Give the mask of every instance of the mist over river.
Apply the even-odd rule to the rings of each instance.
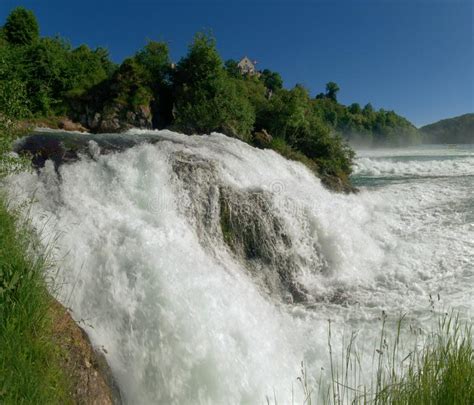
[[[103,348],[127,404],[261,404],[276,397],[279,403],[301,403],[302,394],[297,380],[303,360],[310,384],[330,378],[328,351],[328,318],[331,322],[332,349],[339,357],[349,332],[358,331],[357,345],[364,367],[370,370],[383,310],[390,326],[403,314],[409,324],[428,330],[436,312],[454,309],[470,320],[474,314],[474,146],[434,146],[388,150],[358,151],[352,180],[361,193],[348,195],[331,193],[303,164],[288,161],[271,150],[260,150],[224,135],[187,136],[167,131],[130,131],[125,136],[156,136],[160,142],[135,146],[120,153],[99,155],[96,144],[90,143],[91,156],[60,166],[58,175],[51,161],[38,173],[22,173],[9,178],[10,198],[19,203],[33,197],[30,216],[56,261],[54,289],[97,347]]]

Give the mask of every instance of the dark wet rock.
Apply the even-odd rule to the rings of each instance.
[[[336,176],[323,174],[318,176],[322,179],[321,180],[322,184],[327,188],[332,191],[349,194],[354,193],[358,193],[360,190],[353,186],[349,180],[345,180]]]
[[[181,153],[174,156],[173,170],[186,193],[181,201],[181,208],[189,218],[194,218],[196,231],[203,247],[211,251],[222,244],[216,244],[216,239],[221,239],[229,248],[230,253],[236,256],[239,262],[244,263],[252,277],[260,287],[270,295],[279,298],[285,302],[303,302],[310,299],[302,285],[298,283],[296,275],[302,259],[295,254],[290,236],[286,233],[284,225],[273,206],[270,193],[260,190],[237,190],[223,183],[218,176],[217,166],[214,162],[191,155]],[[215,252],[215,256],[219,258],[219,252]]]
[[[84,126],[77,122],[74,122],[68,118],[61,118],[58,122],[58,128],[66,131],[70,131],[87,132],[87,130]]]
[[[117,134],[88,134],[52,132],[36,132],[21,139],[15,146],[14,150],[21,155],[26,155],[30,156],[34,167],[43,167],[47,159],[52,160],[56,167],[62,164],[72,162],[78,160],[81,156],[88,156],[94,158],[97,154],[106,154],[122,151],[142,143],[155,143],[163,139],[155,135],[143,136],[132,136]]]
[[[95,113],[92,123],[96,123],[96,126],[91,128],[94,132],[101,133],[116,133],[125,131],[132,128],[152,129],[152,116],[150,107],[146,105],[139,106],[133,109],[118,105],[110,107],[101,114]]]
[[[255,132],[253,138],[254,145],[260,148],[269,148],[273,140],[273,137],[264,129],[261,131]]]
[[[307,300],[307,293],[302,285],[296,281],[298,259],[293,252],[291,239],[285,230],[284,225],[272,205],[270,195],[262,191],[242,191],[223,186],[219,188],[220,222],[221,229],[224,240],[234,253],[245,261],[254,273],[259,272],[265,284],[270,292],[277,292],[287,301],[289,292],[292,302],[301,302]]]
[[[123,132],[132,128],[153,129],[152,119],[153,120],[150,105],[141,105],[133,108],[127,105],[123,105],[117,102],[117,103],[108,104],[98,111],[83,105],[79,107],[79,111],[75,111],[73,115],[83,126],[88,128],[91,132],[98,133],[116,133]]]
[[[230,137],[235,138],[242,140],[244,140],[244,138],[235,127],[228,123],[225,123],[216,131]]]

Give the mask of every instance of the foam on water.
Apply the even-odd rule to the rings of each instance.
[[[474,156],[474,144],[460,144],[458,145],[425,145],[400,148],[363,149],[357,150],[357,157],[360,158],[366,157],[377,158],[412,157],[453,157]]]
[[[442,160],[417,160],[415,157],[410,160],[406,160],[363,158],[359,158],[355,164],[354,171],[356,175],[375,176],[415,176],[419,177],[434,176],[438,177],[447,176],[474,175],[474,159],[471,157],[452,159],[445,158]]]
[[[140,145],[119,154],[104,155],[60,167],[59,177],[50,163],[38,174],[19,174],[9,180],[10,195],[18,202],[34,195],[31,211],[33,222],[46,241],[55,239],[55,257],[59,266],[60,300],[73,309],[73,316],[84,326],[96,346],[104,347],[127,403],[206,404],[262,403],[275,392],[280,404],[289,402],[302,359],[306,363],[311,380],[327,373],[327,318],[333,319],[336,347],[341,331],[350,328],[363,329],[368,341],[379,332],[374,326],[382,309],[392,313],[405,312],[421,319],[427,316],[429,294],[441,294],[447,306],[457,308],[472,317],[474,306],[470,293],[474,284],[474,242],[472,176],[455,182],[446,181],[390,183],[377,189],[363,189],[358,195],[336,195],[323,188],[319,180],[300,164],[286,160],[272,151],[255,149],[239,141],[217,134],[189,137],[166,131],[154,132],[164,140],[154,145]],[[263,291],[247,268],[248,263],[237,259],[218,232],[210,235],[210,245],[204,244],[196,220],[187,209],[197,198],[173,170],[173,160],[182,155],[197,157],[215,168],[215,177],[203,174],[193,180],[200,185],[215,183],[240,191],[259,190],[271,196],[272,207],[284,225],[298,264],[298,279],[312,297],[308,304],[292,305],[277,300]],[[377,161],[367,157],[364,163],[367,171],[376,170]],[[132,131],[135,136],[150,132]],[[473,166],[473,157],[465,164]]]

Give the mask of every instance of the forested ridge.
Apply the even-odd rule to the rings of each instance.
[[[424,143],[446,143],[450,144],[459,143],[465,144],[466,143],[474,143],[474,113],[470,113],[448,119],[444,119],[434,123],[421,127],[420,130],[423,135]]]
[[[374,109],[370,103],[362,107],[356,103],[346,106],[338,102],[339,85],[329,81],[324,92],[312,98],[308,89],[299,84],[290,89],[284,87],[280,74],[267,69],[251,74],[242,73],[236,60],[223,61],[217,51],[215,39],[209,33],[197,33],[189,47],[187,54],[175,64],[171,61],[167,43],[150,41],[141,49],[118,65],[112,62],[105,48],[90,49],[86,44],[75,48],[62,37],[41,37],[37,21],[32,11],[19,7],[11,12],[1,30],[0,39],[0,112],[3,101],[13,96],[20,100],[23,107],[17,118],[44,118],[54,121],[54,117],[66,116],[93,132],[119,132],[132,127],[164,129],[168,128],[187,134],[221,132],[260,147],[272,148],[289,158],[302,161],[330,183],[334,181],[347,183],[354,153],[347,142],[370,146],[393,146],[420,143],[420,132],[408,121],[392,111]]]

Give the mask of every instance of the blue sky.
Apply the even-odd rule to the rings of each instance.
[[[411,120],[415,125],[422,125],[439,119],[474,111],[474,67],[473,0],[467,0],[306,0],[253,0],[162,1],[86,0],[0,0],[0,20],[4,20],[13,7],[21,5],[33,10],[39,20],[42,35],[62,35],[74,45],[107,46],[114,61],[119,62],[145,44],[147,39],[163,40],[169,43],[173,60],[177,60],[184,54],[195,32],[204,29],[211,29],[217,39],[218,47],[223,58],[239,58],[245,55],[258,61],[260,68],[268,68],[280,72],[287,88],[301,82],[315,95],[323,90],[326,82],[335,80],[341,88],[339,98],[345,105],[357,101],[363,105],[369,101],[377,108],[392,109]]]

